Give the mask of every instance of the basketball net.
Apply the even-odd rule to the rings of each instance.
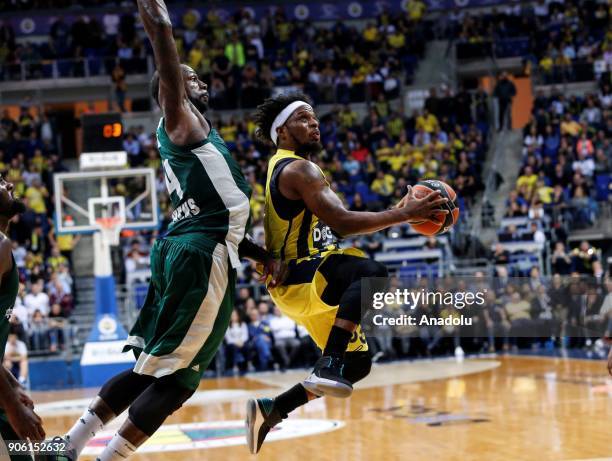
[[[102,217],[95,220],[99,228],[102,238],[107,244],[111,246],[115,246],[119,245],[120,241],[120,236],[122,223],[122,219],[119,217]]]

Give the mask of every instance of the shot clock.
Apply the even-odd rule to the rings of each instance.
[[[87,153],[104,152],[115,152],[124,150],[122,145],[124,132],[122,118],[120,113],[104,113],[102,114],[85,114],[82,116],[83,138],[83,152]]]
[[[123,168],[127,163],[127,154],[123,148],[124,128],[121,113],[103,113],[101,114],[84,114],[82,117],[82,133],[83,137],[82,144],[83,148],[79,158],[80,170],[90,170],[116,168]]]

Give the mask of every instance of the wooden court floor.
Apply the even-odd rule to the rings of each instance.
[[[250,455],[243,443],[241,423],[246,399],[251,396],[274,395],[306,375],[303,371],[203,381],[193,401],[171,416],[155,441],[151,439],[147,452],[133,457],[134,461],[239,460],[286,461],[458,460],[535,460],[612,460],[612,384],[603,361],[506,356],[456,362],[452,360],[405,362],[376,366],[371,374],[348,400],[326,398],[314,401],[291,415],[292,426],[299,423],[307,429],[322,432],[306,435],[288,427],[285,440],[266,442],[259,455]],[[34,399],[43,418],[48,435],[62,434],[69,428],[95,390],[34,393]],[[175,451],[197,438],[205,438],[223,446]],[[213,429],[193,433],[189,429],[199,423],[212,423]],[[108,429],[116,430],[120,420]],[[96,456],[82,456],[88,460]]]

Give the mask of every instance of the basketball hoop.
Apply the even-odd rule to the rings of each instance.
[[[119,245],[120,241],[121,226],[123,220],[117,216],[111,217],[102,217],[95,220],[98,226],[103,239],[107,244],[111,246],[115,246]]]

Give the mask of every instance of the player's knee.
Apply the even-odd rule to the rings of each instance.
[[[346,354],[345,365],[342,375],[352,383],[355,383],[363,379],[368,376],[371,370],[372,362],[369,352],[350,352]]]
[[[170,375],[159,379],[148,388],[143,395],[130,406],[129,413],[130,419],[140,430],[149,435],[153,434],[161,425],[165,420],[169,416],[182,407],[182,405],[193,395],[194,390],[186,388],[180,384],[174,375]]]

